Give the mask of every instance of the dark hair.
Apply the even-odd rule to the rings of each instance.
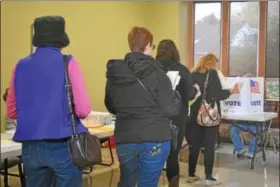
[[[9,88],[8,87],[3,95],[3,100],[6,102],[7,97]]]
[[[165,61],[172,61],[179,62],[180,60],[180,58],[178,50],[175,44],[172,40],[166,39],[164,40],[162,40],[159,44],[157,51],[156,59],[158,60]]]
[[[129,47],[132,52],[144,52],[144,51],[146,47],[150,42],[151,46],[153,42],[153,36],[149,30],[147,28],[143,27],[133,27],[129,33],[128,35],[128,39]]]

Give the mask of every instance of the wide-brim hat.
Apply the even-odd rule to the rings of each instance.
[[[35,19],[33,25],[34,29],[34,33],[32,41],[33,46],[38,47],[50,47],[63,48],[69,45],[70,41],[68,36],[66,32],[65,31],[65,21],[63,17],[59,16],[42,16],[44,17],[39,17]]]

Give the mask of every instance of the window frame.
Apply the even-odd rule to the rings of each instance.
[[[266,75],[263,77],[268,78],[278,78],[279,80],[279,75],[278,77],[276,76],[268,76],[267,74],[267,70],[266,72],[267,68],[267,64],[265,62],[264,66],[266,66],[262,69],[264,69],[264,73],[262,74]],[[268,30],[268,21],[269,17],[268,19],[269,8],[268,3],[269,3],[268,1],[266,5],[267,7],[266,11],[267,10],[265,17],[266,15],[266,23],[265,27],[266,25],[266,30]],[[266,36],[265,40],[266,38],[265,49],[265,60],[267,63],[267,54],[268,56],[267,51],[267,47],[268,49],[267,44],[268,34],[266,31]],[[279,5],[280,7],[280,3],[279,1]],[[280,12],[279,15],[280,17]]]
[[[259,35],[261,34],[260,29],[261,28],[260,26],[261,20],[260,22],[261,12],[261,6],[260,2],[250,1],[230,1],[229,6],[229,26],[228,33],[229,31],[230,32],[231,18],[231,4],[234,3],[246,3],[248,2],[259,3],[258,9],[259,7],[258,27],[258,34],[257,43],[256,58],[257,62],[256,63],[256,76],[260,76],[260,71],[259,73],[260,66],[259,68],[260,62],[259,64],[261,58],[263,57],[258,54],[260,54],[260,50],[262,51],[264,49],[260,49],[259,45],[260,44],[260,40],[264,39],[263,38],[263,37]],[[229,76],[230,76],[230,51],[231,53],[230,48],[231,48],[230,43],[230,37],[231,37],[229,32],[228,44],[228,62],[227,60],[228,71],[226,75]]]
[[[195,42],[194,44],[195,40],[195,18],[196,20],[195,13],[195,8],[196,10],[195,6],[198,4],[209,4],[216,3],[220,4],[220,9],[221,7],[220,14],[220,44],[219,49],[220,47],[219,54],[218,58],[220,59],[222,58],[221,47],[222,49],[222,18],[223,14],[222,16],[223,9],[222,11],[223,6],[223,2],[219,1],[195,1],[193,4],[193,22],[192,29],[194,33],[193,32],[193,37],[192,44],[194,49],[193,50],[193,55],[192,53],[193,59],[191,67],[194,67],[196,63],[194,60],[195,60]],[[219,63],[220,68],[222,68],[222,63]],[[219,61],[222,62],[221,60]]]
[[[192,68],[194,65],[194,44],[195,14],[195,4],[212,3],[221,3],[221,42],[220,49],[221,69],[225,76],[229,76],[229,68],[230,38],[229,34],[230,28],[230,3],[235,2],[251,2],[249,1],[199,1],[195,2],[191,1],[188,1],[189,6],[188,9],[190,12],[188,15],[188,27],[192,32],[189,33],[187,39],[188,37],[187,45],[192,46],[190,52],[187,54],[189,55],[188,60],[192,60],[187,62],[188,68]],[[267,1],[259,1],[259,24],[258,39],[257,62],[257,76],[265,77],[266,59],[267,51],[266,53],[267,30],[266,32],[267,24],[267,14],[268,10]]]
[[[229,36],[230,30],[230,2],[251,2],[249,1],[192,1],[188,1],[185,3],[189,4],[188,9],[187,25],[190,31],[187,36],[187,46],[189,47],[186,53],[187,60],[186,64],[190,70],[194,65],[194,49],[195,13],[195,4],[202,3],[221,3],[221,43],[220,48],[221,70],[225,76],[229,76],[229,71],[230,35]],[[264,77],[266,83],[266,77],[267,54],[267,30],[268,8],[268,1],[259,1],[259,21],[258,25],[259,29],[258,28],[257,64],[257,76]]]

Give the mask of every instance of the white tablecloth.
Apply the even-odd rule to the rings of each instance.
[[[223,114],[222,119],[228,120],[241,121],[258,122],[264,122],[269,121],[275,118],[277,118],[278,114],[277,113],[269,112],[265,112],[261,113],[251,114],[246,114],[224,115]]]
[[[13,157],[21,155],[21,143],[17,143],[8,138],[5,134],[1,134],[1,160],[2,160],[6,158]]]

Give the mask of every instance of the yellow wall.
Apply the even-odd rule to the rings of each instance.
[[[164,39],[170,39],[174,40],[177,45],[179,45],[179,11],[180,3],[178,2],[150,2],[146,4],[145,8],[146,12],[145,17],[145,21],[148,28],[153,32],[154,36],[155,44],[158,45],[161,40]]]
[[[186,55],[187,53],[186,36],[188,32],[187,23],[188,19],[187,18],[187,2],[171,1],[166,1],[160,2],[151,2],[145,3],[145,8],[146,12],[145,17],[145,22],[149,29],[153,32],[156,46],[163,39],[172,39],[176,44],[179,49],[180,54],[181,58],[181,63],[186,64]],[[154,55],[157,53],[154,51]]]
[[[161,39],[168,38],[173,39],[180,46],[179,42],[180,6],[180,2],[43,2],[27,1],[23,2],[15,1],[5,1],[1,3],[1,95],[8,86],[9,79],[12,69],[18,60],[30,53],[31,37],[31,25],[35,17],[46,15],[60,15],[65,17],[67,26],[66,28],[72,44],[64,50],[67,53],[72,53],[80,63],[86,83],[91,102],[95,110],[102,111],[106,111],[103,102],[104,98],[105,76],[106,63],[109,58],[122,58],[128,50],[127,41],[127,35],[130,28],[135,25],[140,25],[147,26],[154,33],[156,45]],[[1,103],[1,117],[5,114],[3,101]],[[1,128],[3,131],[3,124]]]

